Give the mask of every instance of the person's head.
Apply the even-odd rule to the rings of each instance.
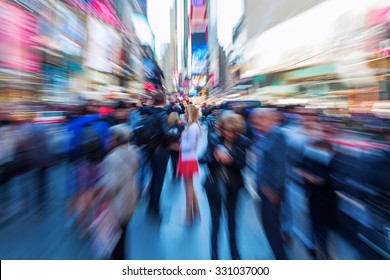
[[[131,103],[130,106],[130,111],[132,112],[136,110],[137,108],[137,104],[135,103]]]
[[[127,145],[132,133],[130,131],[128,127],[128,126],[121,124],[123,125],[116,125],[110,128],[111,142],[111,148],[112,148],[123,145]]]
[[[115,112],[115,116],[118,120],[122,122],[126,122],[127,121],[128,113],[126,103],[123,101],[121,100],[117,102],[114,108]]]
[[[227,141],[231,143],[235,142],[239,135],[243,134],[245,131],[245,124],[244,120],[242,116],[238,114],[233,113],[231,114],[226,114],[222,115],[218,123],[220,135]]]
[[[162,106],[166,105],[166,97],[164,93],[160,92],[159,92],[155,94],[152,99],[154,107],[155,106]]]
[[[278,126],[278,114],[275,110],[266,108],[256,108],[258,109],[254,109],[251,115],[251,119],[253,128],[258,131],[262,133],[267,133],[273,129],[277,124]]]
[[[174,112],[170,113],[170,114],[168,118],[168,124],[171,126],[178,124],[179,124],[180,120],[179,115],[177,112]]]
[[[218,114],[218,108],[216,106],[212,106],[211,109],[211,113],[214,117],[215,116]]]
[[[176,103],[176,98],[172,95],[170,95],[168,99],[169,103],[172,104]]]
[[[191,104],[186,107],[185,116],[185,117],[187,121],[189,126],[193,123],[197,123],[199,126],[199,119],[198,121],[199,114],[198,110],[196,106]]]
[[[86,114],[96,114],[94,113],[98,112],[98,109],[97,102],[92,100],[88,100],[85,108]]]

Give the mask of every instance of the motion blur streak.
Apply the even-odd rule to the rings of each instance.
[[[347,259],[390,259],[390,4],[388,0],[168,0],[166,9],[156,10],[155,1],[139,0],[0,0],[0,259]],[[224,6],[243,8],[241,17],[217,16],[223,11],[230,11]],[[164,24],[159,25],[156,16],[164,17]]]

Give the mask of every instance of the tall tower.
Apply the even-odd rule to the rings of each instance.
[[[191,0],[190,19],[191,41],[192,65],[192,77],[194,81],[199,80],[200,78],[208,75],[208,66],[207,68],[208,60],[208,7],[207,0]]]
[[[217,23],[217,0],[209,0],[208,3],[208,54],[209,68],[208,70],[211,82],[211,88],[219,84],[220,71],[219,64],[219,48],[217,28],[218,28]]]

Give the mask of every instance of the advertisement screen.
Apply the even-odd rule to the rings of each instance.
[[[62,51],[71,55],[78,56],[82,56],[82,49],[85,42],[85,27],[82,21],[72,12],[68,9],[63,6],[64,5],[57,4],[56,30],[53,40],[60,45]]]
[[[62,0],[64,1],[73,7],[86,13],[91,14],[106,23],[114,27],[119,28],[120,26],[120,22],[116,14],[114,7],[114,1],[106,0]]]
[[[118,33],[116,32],[110,27],[104,24],[93,18],[88,18],[88,35],[89,33],[86,61],[86,66],[102,72],[112,73],[114,66],[120,62],[121,46],[121,39]]]
[[[41,62],[40,64],[41,57],[36,48],[37,46],[36,42],[38,26],[38,22],[36,18],[17,6],[9,3],[3,0],[0,0],[0,67],[8,68],[21,71],[34,72],[40,72]]]
[[[115,10],[110,2],[112,1],[93,0],[90,0],[89,3],[90,8],[93,14],[104,22],[115,27],[119,27],[119,20],[116,15]]]
[[[204,33],[194,33],[191,35],[192,47],[192,74],[195,75],[201,74],[207,71],[207,61],[208,49],[206,37],[206,33],[202,32]]]
[[[195,75],[201,74],[207,71],[207,60],[208,50],[207,45],[203,45],[205,46],[197,46],[199,47],[193,49],[192,60],[192,74]]]

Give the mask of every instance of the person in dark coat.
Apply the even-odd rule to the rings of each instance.
[[[180,142],[181,136],[185,128],[184,123],[180,121],[179,114],[176,112],[171,112],[168,118],[169,130],[169,134],[171,138],[172,144],[175,143],[180,146]],[[176,150],[170,150],[170,156],[172,164],[173,174],[173,179],[177,179],[177,169],[179,157],[179,152]]]
[[[261,214],[263,227],[266,235],[276,259],[287,259],[283,245],[281,226],[281,204],[283,200],[286,176],[287,171],[286,167],[287,145],[284,134],[278,126],[278,119],[279,115],[274,111],[270,109],[255,109],[252,116],[253,126],[257,133],[257,137],[254,144],[256,153],[258,158],[256,172],[257,180],[257,184],[260,196],[262,200],[261,207]]]
[[[158,93],[153,96],[153,106],[148,109],[148,118],[152,115],[157,118],[159,123],[157,126],[159,130],[155,140],[159,144],[155,148],[153,152],[149,152],[149,155],[152,172],[152,176],[149,197],[150,195],[149,206],[149,213],[159,221],[161,220],[160,205],[160,199],[164,181],[164,179],[170,154],[169,155],[170,150],[169,133],[168,116],[165,109],[166,103],[166,98],[164,93]]]
[[[300,167],[295,170],[303,179],[305,185],[309,191],[309,202],[310,214],[315,245],[315,258],[322,258],[329,259],[330,257],[327,247],[328,243],[329,232],[337,229],[337,211],[338,207],[337,200],[337,195],[334,188],[331,177],[334,164],[337,160],[336,154],[334,152],[330,143],[326,141],[325,134],[318,130],[318,135],[317,140],[310,143],[306,146],[304,155]],[[318,124],[317,128],[322,127]]]
[[[237,260],[241,258],[237,247],[236,234],[236,209],[238,196],[240,191],[244,185],[243,177],[241,172],[246,163],[246,150],[249,145],[249,140],[242,135],[245,129],[244,121],[241,116],[234,114],[227,114],[220,117],[218,124],[220,136],[213,133],[210,137],[208,147],[208,155],[206,156],[209,169],[209,173],[205,182],[205,186],[212,218],[212,225],[211,240],[212,250],[211,254],[212,259],[218,259],[218,234],[223,201],[224,200],[228,215],[228,222],[230,250],[232,259]]]

